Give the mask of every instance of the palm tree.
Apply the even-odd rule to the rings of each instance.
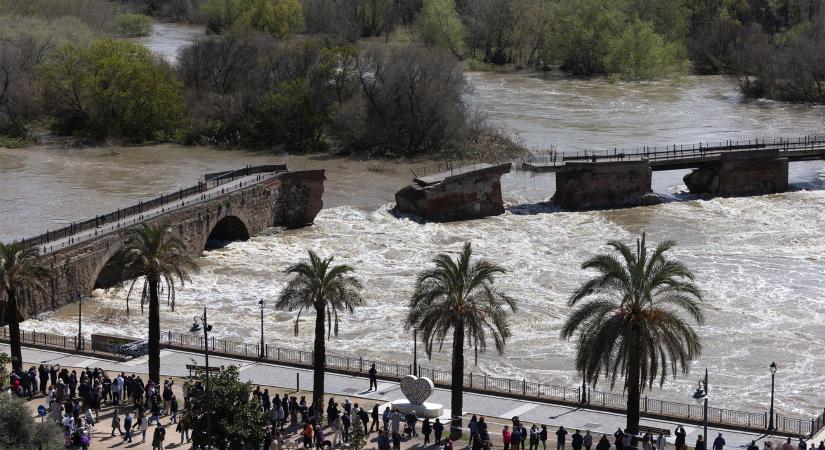
[[[646,244],[646,236],[642,234],[641,239],[637,239],[635,253],[624,243],[617,241],[607,242],[615,253],[599,254],[582,263],[582,269],[596,271],[597,275],[585,282],[573,292],[568,303],[575,308],[562,328],[561,337],[565,339],[577,338],[576,367],[590,384],[595,385],[602,373],[614,387],[618,377],[624,378],[624,389],[627,394],[627,429],[635,436],[638,432],[640,394],[658,379],[661,387],[670,371],[675,378],[678,369],[685,374],[689,372],[689,362],[700,355],[702,347],[699,337],[684,316],[691,318],[700,325],[705,321],[701,307],[702,293],[693,282],[694,276],[686,266],[664,256],[676,243],[666,240],[649,253]]]
[[[492,338],[497,351],[502,355],[506,340],[512,335],[507,320],[507,309],[516,312],[516,301],[494,288],[494,276],[506,273],[503,268],[485,260],[472,261],[472,248],[468,241],[460,254],[454,261],[448,254],[439,254],[434,259],[435,268],[424,271],[418,275],[415,290],[409,302],[409,312],[406,321],[406,330],[415,329],[420,333],[428,357],[432,357],[433,345],[437,340],[440,350],[448,334],[452,331],[452,358],[451,391],[452,423],[451,435],[454,439],[461,435],[463,407],[464,351],[465,343],[484,352],[488,333]]]
[[[168,294],[174,302],[177,281],[182,285],[191,280],[190,273],[198,271],[199,267],[195,259],[187,253],[184,241],[173,236],[168,226],[150,226],[142,223],[141,226],[128,229],[124,232],[124,245],[115,255],[109,263],[121,272],[122,280],[133,280],[127,295],[127,303],[133,287],[139,280],[143,281],[141,293],[141,308],[147,300],[149,304],[149,334],[148,338],[149,350],[149,378],[158,384],[160,377],[160,336],[159,293],[162,286],[166,286]]]
[[[299,320],[304,310],[314,309],[316,315],[313,360],[314,373],[313,394],[313,404],[317,408],[323,408],[325,362],[325,327],[327,338],[333,333],[337,336],[339,327],[338,311],[353,312],[354,308],[365,303],[360,292],[362,287],[360,282],[349,274],[355,269],[348,265],[332,265],[333,257],[323,259],[311,250],[308,250],[309,260],[289,266],[284,272],[295,275],[282,291],[276,304],[276,308],[289,311],[298,311],[294,328],[295,336],[299,331]]]
[[[14,242],[7,244],[0,243],[0,288],[6,299],[5,317],[9,324],[10,342],[13,369],[22,369],[22,354],[19,321],[19,307],[18,303],[22,296],[38,291],[45,294],[46,290],[42,283],[51,277],[51,272],[47,267],[40,264],[38,247],[26,246],[19,242]]]

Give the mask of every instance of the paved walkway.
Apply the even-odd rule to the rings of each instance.
[[[610,435],[625,424],[625,416],[620,414],[566,406],[555,405],[474,393],[464,393],[464,413],[481,415],[508,420],[514,416],[519,416],[524,422],[546,424],[552,427],[563,426],[570,430],[589,430],[595,434],[604,433]],[[246,361],[210,355],[210,366],[239,366],[241,378],[257,384],[296,390],[310,390],[312,382],[312,370]],[[117,371],[147,373],[147,356],[124,362],[117,362],[109,360],[23,347],[23,360],[29,362],[55,364],[71,367],[99,367],[106,370]],[[367,392],[368,382],[366,378],[346,375],[326,373],[325,384],[326,393],[339,396],[368,398],[383,403],[403,398],[397,382],[379,381],[378,392]],[[188,375],[187,364],[204,364],[203,354],[169,350],[161,350],[161,376],[183,377]],[[754,439],[758,442],[771,437],[762,434],[711,427],[708,432],[709,440],[713,440],[718,432],[723,432],[728,448],[745,447]],[[437,388],[428,401],[450,406],[450,393],[448,389]],[[642,418],[642,425],[673,430],[678,424],[674,422]],[[688,434],[687,441],[691,447],[702,430],[701,426],[683,425]],[[8,345],[0,343],[0,352],[9,352]],[[780,436],[772,439],[785,441]],[[449,410],[445,410],[445,416],[449,417]],[[813,439],[818,443],[819,435]]]

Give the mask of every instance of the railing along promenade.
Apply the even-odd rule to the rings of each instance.
[[[56,230],[49,230],[40,235],[22,240],[25,245],[41,247],[42,253],[47,253],[82,241],[82,238],[74,239],[72,238],[86,231],[94,231],[86,236],[90,238],[128,226],[156,216],[211,199],[246,187],[279,173],[287,171],[287,165],[263,165],[261,166],[249,166],[229,171],[206,174],[198,184],[175,192],[163,194],[158,197],[124,208],[80,222],[74,222],[67,226]],[[220,191],[206,192],[221,187]],[[253,179],[247,179],[253,175],[258,175]],[[235,180],[246,180],[233,184]],[[128,223],[121,222],[129,218]]]
[[[723,154],[759,150],[777,150],[781,157],[787,157],[792,160],[825,159],[825,136],[817,135],[789,139],[783,138],[737,141],[733,140],[715,143],[702,143],[687,145],[679,145],[644,147],[632,149],[592,150],[569,152],[555,152],[543,157],[531,157],[523,159],[522,164],[556,167],[562,166],[567,162],[608,162],[648,160],[655,171],[656,167],[666,168],[670,164],[686,161],[707,161],[719,158]]]
[[[464,375],[463,385],[468,391],[578,407],[584,407],[620,413],[626,411],[627,397],[623,394],[587,389],[586,402],[582,404],[582,388],[558,386],[524,380],[500,378],[470,372]],[[406,365],[354,357],[326,354],[326,368],[336,372],[365,376],[371,365],[375,364],[378,375],[389,380],[417,373],[412,364]],[[640,409],[642,416],[680,422],[699,424],[703,421],[703,405],[668,401],[646,397],[640,398]],[[768,432],[769,417],[767,412],[758,413],[708,407],[708,421],[710,425],[760,432]],[[825,426],[825,410],[816,417],[811,419],[789,417],[775,414],[773,433],[804,437],[811,437]],[[76,336],[65,336],[32,331],[21,331],[22,344],[71,351],[86,348],[85,339],[78,345]],[[217,356],[260,360],[260,345],[228,340],[209,338],[209,351]],[[312,369],[313,353],[265,344],[264,361]],[[162,344],[171,349],[194,351],[203,351],[205,338],[168,331],[161,334]],[[451,381],[451,372],[443,370],[419,366],[417,375],[429,377],[437,386],[449,388]],[[8,329],[0,327],[0,341],[8,342]],[[96,352],[115,357],[116,353]]]

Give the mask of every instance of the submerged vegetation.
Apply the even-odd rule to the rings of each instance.
[[[814,103],[825,103],[825,12],[816,0],[773,1],[739,0],[435,0],[190,0],[113,2],[106,0],[0,0],[0,137],[16,146],[28,139],[33,124],[86,139],[137,142],[158,140],[232,147],[283,148],[292,151],[334,151],[379,156],[433,156],[492,159],[525,151],[507,130],[495,128],[466,104],[463,70],[561,70],[576,76],[603,76],[624,80],[651,79],[687,71],[736,74],[745,95]],[[114,39],[148,35],[152,25],[150,17],[204,24],[209,34],[182,51],[175,68],[131,42]]]

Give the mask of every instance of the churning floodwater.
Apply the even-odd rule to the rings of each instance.
[[[292,168],[327,168],[325,206],[311,227],[265,234],[208,253],[201,260],[203,269],[178,295],[176,312],[162,309],[162,329],[187,332],[194,315],[207,305],[216,336],[255,342],[259,336],[258,299],[266,299],[266,333],[269,344],[309,350],[312,340],[312,316],[305,318],[298,338],[292,335],[294,315],[271,307],[287,280],[283,270],[313,249],[355,266],[365,289],[366,305],[342,317],[341,334],[328,342],[329,352],[408,363],[412,360],[412,337],[401,328],[415,276],[439,252],[458,252],[464,242],[471,241],[478,256],[494,260],[509,270],[498,286],[518,299],[520,308],[511,320],[513,336],[502,357],[490,351],[479,355],[478,372],[574,387],[580,382],[573,368],[573,345],[559,339],[559,329],[570,311],[565,302],[573,289],[589,276],[578,268],[585,259],[604,250],[609,239],[631,240],[644,231],[654,243],[670,238],[680,243],[672,255],[693,269],[705,296],[707,323],[698,329],[705,347],[691,374],[668,382],[653,397],[688,402],[703,368],[710,369],[714,406],[762,411],[770,398],[769,362],[777,361],[777,408],[781,413],[811,415],[825,405],[825,374],[820,367],[825,337],[825,236],[825,162],[791,163],[791,193],[743,198],[696,199],[684,194],[680,171],[655,173],[654,189],[668,201],[653,207],[585,212],[564,212],[547,204],[554,187],[553,174],[510,173],[502,181],[508,210],[504,215],[470,222],[426,224],[391,214],[394,191],[410,181],[408,166],[318,157],[294,157],[166,146],[102,150],[67,150],[54,149],[0,150],[0,240],[28,235],[194,182],[199,174],[219,168],[286,160]],[[615,83],[537,76],[469,73],[472,91],[467,100],[495,122],[509,125],[530,147],[575,150],[803,135],[822,131],[822,115],[817,108],[741,100],[733,81],[717,76],[645,83]],[[133,305],[132,317],[125,317],[124,293],[111,291],[84,305],[84,331],[145,335],[146,321]],[[66,333],[76,332],[76,309],[71,307],[24,322],[23,328]],[[428,364],[449,367],[449,350]]]

